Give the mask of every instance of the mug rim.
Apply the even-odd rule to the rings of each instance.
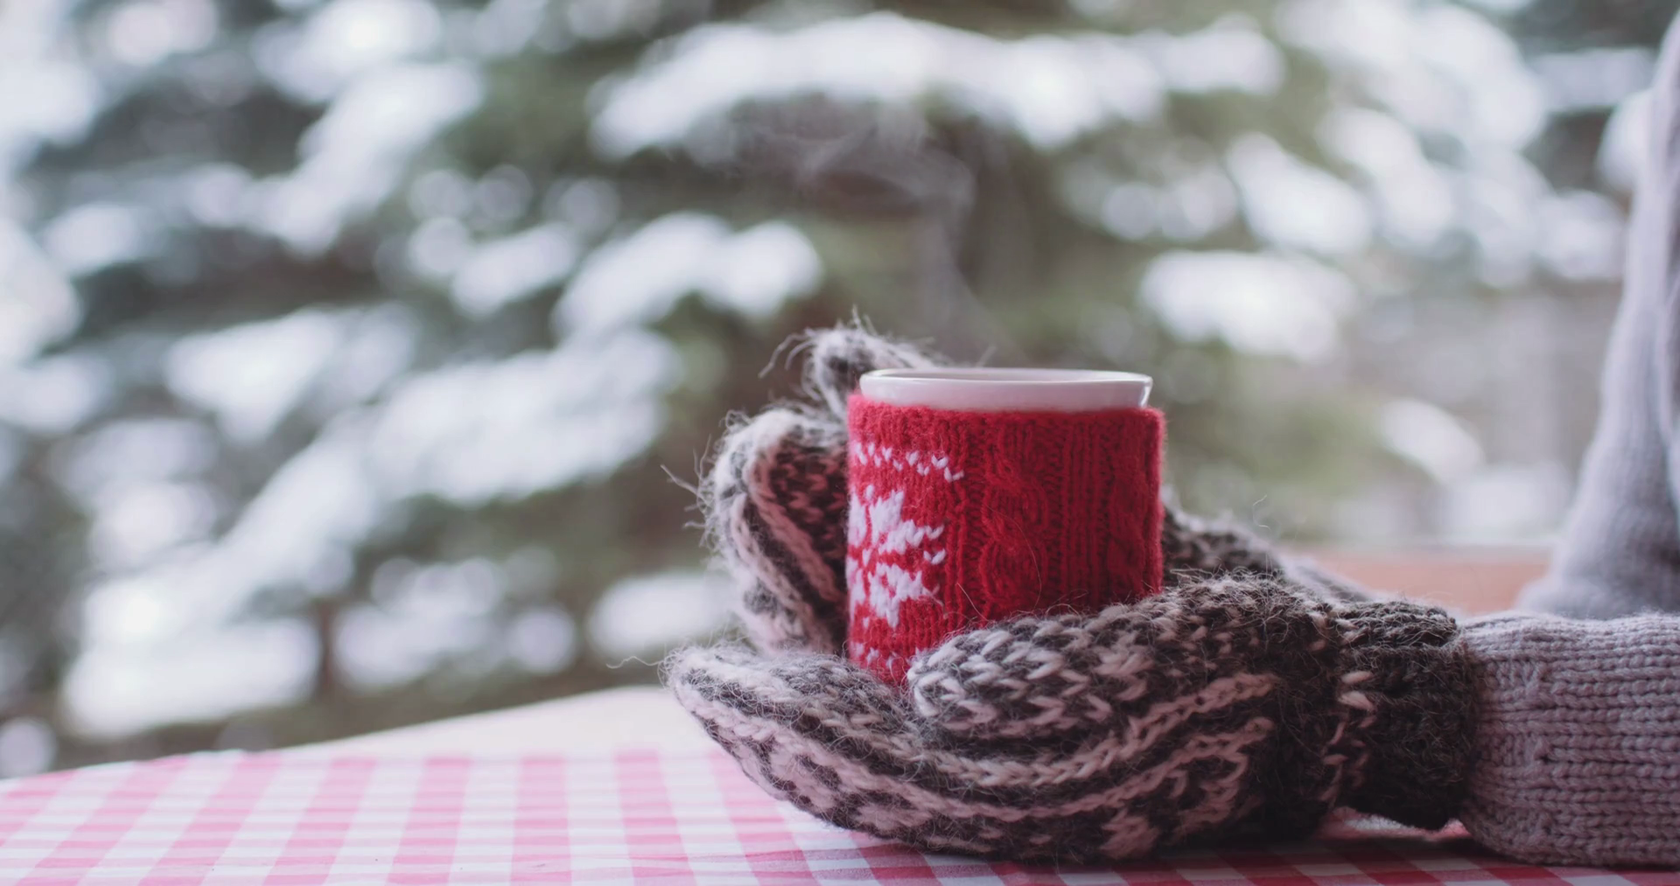
[[[952,367],[927,369],[898,368],[873,370],[862,375],[861,379],[891,379],[895,381],[995,385],[1003,386],[1072,385],[1109,385],[1129,387],[1137,385],[1152,385],[1154,378],[1145,374],[1112,370],[1041,368]]]
[[[1146,407],[1154,379],[1144,374],[1106,370],[961,367],[953,368],[875,370],[861,376],[858,387],[863,396],[893,405],[960,411],[998,412],[1002,411],[1087,412]]]

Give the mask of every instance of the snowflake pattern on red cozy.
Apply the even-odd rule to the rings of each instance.
[[[921,635],[944,625],[946,618],[944,595],[948,586],[949,539],[946,518],[957,500],[953,486],[964,476],[942,452],[897,449],[861,439],[850,446],[848,466],[851,474],[846,575],[850,603],[850,657],[892,679],[900,679],[909,664],[909,652]]]

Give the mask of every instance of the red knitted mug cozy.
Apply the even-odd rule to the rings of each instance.
[[[848,656],[891,682],[901,682],[913,656],[957,631],[1018,615],[1068,609],[1087,611],[1157,593],[1162,577],[1159,488],[1164,422],[1160,411],[1144,408],[1081,412],[964,412],[892,405],[854,393],[849,400],[849,516],[846,573],[850,605]]]

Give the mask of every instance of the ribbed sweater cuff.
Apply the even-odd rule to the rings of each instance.
[[[1506,615],[1467,624],[1463,639],[1479,670],[1479,721],[1469,797],[1460,817],[1474,836],[1494,850],[1525,860],[1585,864],[1680,864],[1680,617],[1644,616],[1606,621],[1575,621],[1546,616]]]

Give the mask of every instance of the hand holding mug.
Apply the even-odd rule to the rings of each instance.
[[[900,627],[924,603],[928,635],[873,634],[889,601],[859,603],[873,620],[857,619],[846,598],[849,553],[854,581],[885,553],[906,573],[910,547],[932,566],[959,531],[985,535],[987,517],[1049,527],[1054,514],[985,496],[930,498],[918,520],[880,486],[869,496],[867,476],[968,477],[974,440],[995,441],[1015,458],[1034,449],[1032,433],[1004,422],[938,431],[936,409],[851,398],[863,373],[876,368],[932,369],[932,361],[918,351],[846,327],[810,337],[807,383],[816,405],[774,408],[731,429],[701,490],[713,543],[739,583],[739,612],[757,649],[690,649],[671,656],[665,674],[678,699],[765,790],[833,823],[930,849],[1014,858],[1077,861],[1136,857],[1166,846],[1222,837],[1304,837],[1334,805],[1347,804],[1412,824],[1438,827],[1459,806],[1468,769],[1473,688],[1454,622],[1441,611],[1405,603],[1338,602],[1345,589],[1283,559],[1238,531],[1210,529],[1150,502],[1140,510],[1133,486],[1121,498],[1128,513],[1145,513],[1159,550],[1130,545],[1133,574],[1102,556],[1071,556],[1086,571],[1068,587],[1046,566],[1020,569],[927,572],[898,599]],[[1016,615],[957,593],[992,582],[1031,598],[1022,609],[1096,590],[1122,601],[1149,591],[1151,574],[1162,593],[1129,602],[1051,602],[1049,614]],[[1037,470],[1021,460],[1014,478],[1058,488],[1087,468]],[[910,657],[898,674],[867,652],[890,642]],[[1134,418],[1122,435],[1135,459],[1152,431]],[[865,483],[858,523],[846,479]],[[1089,545],[1082,531],[1039,543]],[[866,646],[847,642],[859,622]]]

